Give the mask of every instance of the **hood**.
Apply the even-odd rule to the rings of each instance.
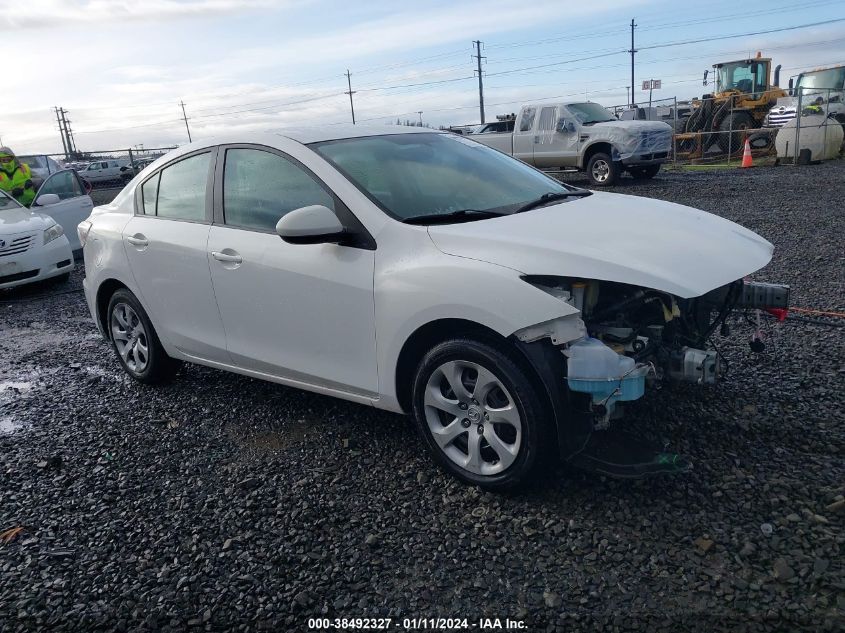
[[[37,230],[43,230],[56,223],[51,217],[43,214],[33,212],[26,208],[18,207],[14,207],[0,210],[0,235],[7,235]]]
[[[709,213],[669,202],[619,194],[595,193],[588,196],[518,214],[466,223],[429,226],[429,233],[436,247],[448,254],[480,260],[510,268],[524,274],[565,276],[618,282],[659,290],[684,298],[697,297],[760,269],[771,260],[774,246],[758,235],[734,223]]]
[[[630,133],[637,133],[651,131],[667,131],[671,132],[671,127],[666,122],[660,121],[636,120],[615,120],[583,126],[582,133],[592,129],[609,129],[629,132]]]

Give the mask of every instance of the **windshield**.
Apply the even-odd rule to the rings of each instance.
[[[604,107],[595,103],[580,103],[578,104],[569,104],[566,106],[577,120],[582,124],[588,124],[602,122],[613,121],[617,119]]]
[[[0,190],[0,211],[11,210],[15,210],[23,208],[19,203],[12,198]]]
[[[806,88],[842,90],[845,85],[845,67],[839,67],[826,70],[803,74],[798,79],[797,87]]]
[[[717,91],[721,92],[729,90],[736,90],[745,94],[750,94],[765,91],[767,79],[766,75],[767,67],[765,63],[757,62],[741,61],[739,62],[727,63],[717,67]]]
[[[502,214],[511,214],[523,205],[547,193],[564,193],[578,190],[564,185],[517,160],[472,140],[450,134],[420,133],[363,137],[310,144],[311,148],[330,162],[393,218],[401,220],[423,216],[449,214],[464,210]]]

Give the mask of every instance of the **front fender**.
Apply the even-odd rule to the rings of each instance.
[[[395,379],[400,351],[412,334],[426,324],[443,319],[457,319],[474,322],[507,337],[524,328],[578,312],[574,307],[538,289],[521,279],[519,272],[499,265],[459,256],[445,254],[436,248],[422,226],[409,252],[407,248],[408,242],[403,239],[404,252],[394,251],[390,245],[400,241],[380,238],[374,280],[374,293],[379,374],[379,389],[384,407],[399,410]]]

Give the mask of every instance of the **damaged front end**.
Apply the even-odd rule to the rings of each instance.
[[[641,446],[637,438],[608,432],[612,421],[622,417],[624,403],[641,398],[647,389],[663,382],[716,383],[725,375],[727,365],[710,339],[716,333],[728,335],[727,317],[735,309],[784,310],[788,308],[789,286],[738,280],[697,297],[684,299],[662,291],[613,282],[544,276],[525,276],[524,281],[574,307],[578,313],[520,330],[514,335],[537,368],[539,362],[545,363],[547,387],[554,391],[561,454],[578,465],[614,476],[635,477],[661,472],[679,472],[690,466],[682,457]]]

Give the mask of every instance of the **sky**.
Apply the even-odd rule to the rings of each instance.
[[[351,123],[346,71],[350,70],[356,120],[373,124],[412,120],[435,126],[477,123],[480,119],[474,40],[482,41],[485,117],[516,111],[523,102],[591,100],[608,106],[626,104],[630,73],[630,20],[636,19],[635,99],[641,103],[649,98],[641,89],[643,79],[662,79],[662,89],[654,92],[654,99],[687,99],[709,91],[702,83],[703,71],[716,62],[745,58],[759,50],[783,66],[781,85],[803,69],[845,63],[845,4],[840,0],[746,0],[717,0],[695,4],[658,0],[637,0],[590,2],[566,0],[369,0],[365,2],[315,0],[0,0],[0,30],[5,61],[0,81],[0,140],[20,154],[61,152],[54,106],[66,108],[78,150],[95,151],[132,147],[164,147],[188,142],[180,102],[184,101],[193,140],[209,138],[224,132],[273,130],[291,126]]]

